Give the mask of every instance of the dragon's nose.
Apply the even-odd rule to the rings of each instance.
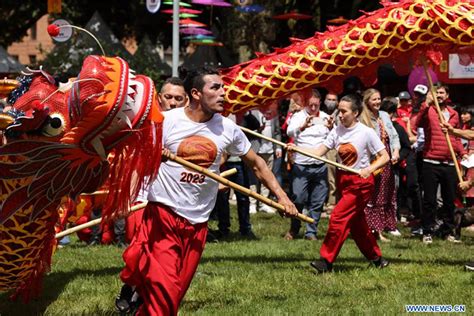
[[[11,116],[5,113],[0,113],[0,130],[4,130],[11,124],[16,120]]]

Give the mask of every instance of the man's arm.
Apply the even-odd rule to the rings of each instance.
[[[241,157],[245,164],[252,169],[255,175],[266,187],[270,189],[277,198],[279,203],[285,207],[285,211],[287,215],[292,216],[296,216],[298,213],[298,211],[279,184],[275,177],[262,158],[257,155],[251,148],[246,154]]]
[[[468,140],[474,140],[474,130],[463,130],[456,128],[455,128],[448,123],[449,122],[445,122],[441,124],[444,133],[447,130],[450,134],[467,139]]]

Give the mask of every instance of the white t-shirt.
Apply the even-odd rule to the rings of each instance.
[[[243,156],[250,150],[250,143],[244,134],[235,123],[219,114],[214,114],[209,121],[202,123],[195,122],[189,119],[182,108],[178,108],[164,112],[163,133],[163,147],[180,157],[218,174],[222,155],[225,151],[230,155]],[[218,183],[204,175],[187,169],[178,163],[169,160],[162,163],[157,177],[149,188],[148,200],[158,202],[168,206],[177,214],[187,219],[193,224],[206,222],[215,204],[218,188]]]
[[[350,128],[347,128],[341,124],[332,130],[323,144],[330,149],[337,149],[338,161],[347,166],[357,169],[362,169],[368,167],[370,163],[370,157],[376,154],[385,148],[384,144],[381,141],[374,130],[359,122]]]
[[[294,141],[295,145],[302,149],[311,149],[317,147],[323,143],[329,133],[329,129],[325,125],[329,115],[324,112],[320,111],[318,117],[314,117],[312,121],[312,125],[303,130],[301,133],[300,128],[304,123],[306,119],[309,115],[305,109],[294,114],[291,118],[288,126],[287,133],[288,137],[294,137]],[[294,156],[294,160],[296,164],[306,165],[315,164],[322,164],[322,161],[303,155],[295,151]]]

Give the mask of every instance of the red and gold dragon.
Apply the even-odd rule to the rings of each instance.
[[[54,228],[58,215],[58,205],[67,198],[75,199],[80,193],[93,191],[108,177],[111,190],[106,204],[118,210],[127,210],[130,199],[129,192],[138,190],[137,185],[130,191],[131,180],[135,175],[139,178],[157,172],[159,159],[149,161],[149,157],[160,157],[160,124],[162,119],[155,100],[153,84],[148,78],[134,75],[123,59],[91,56],[85,60],[83,69],[74,82],[58,89],[50,76],[42,71],[36,73],[11,95],[12,116],[0,116],[0,128],[5,131],[7,142],[0,150],[0,186],[1,194],[0,227],[0,291],[12,290],[26,297],[37,293],[41,276],[49,269],[54,243]],[[374,82],[376,65],[389,59],[407,61],[409,56],[421,51],[436,50],[440,45],[469,46],[474,44],[474,5],[473,1],[433,0],[408,0],[403,2],[385,4],[384,8],[343,25],[305,40],[296,40],[292,45],[246,63],[221,71],[226,85],[227,112],[239,112],[255,107],[261,107],[294,93],[317,85],[335,88],[349,75],[359,76],[367,83]],[[115,160],[109,165],[105,158],[110,151],[115,151]],[[394,65],[408,64],[400,61]]]
[[[160,163],[161,151],[161,117],[153,83],[147,76],[135,75],[123,59],[89,55],[85,60],[81,71],[77,78],[64,85],[57,86],[54,78],[42,70],[36,71],[21,79],[22,85],[10,94],[10,102],[14,108],[3,117],[3,128],[7,141],[0,149],[0,195],[2,203],[0,214],[0,291],[14,290],[14,296],[21,294],[26,300],[39,292],[42,276],[50,267],[52,254],[55,244],[55,232],[54,227],[58,220],[58,207],[68,198],[75,200],[82,192],[93,192],[108,178],[109,182],[108,209],[127,212],[131,194],[136,194],[140,184],[132,179],[156,174]],[[115,158],[109,163],[106,158],[112,150]]]
[[[447,46],[474,46],[474,0],[409,0],[394,3],[384,2],[384,8],[364,15],[357,19],[339,27],[330,27],[326,33],[316,33],[313,37],[303,40],[295,39],[291,45],[266,55],[262,55],[255,59],[222,71],[223,79],[226,86],[227,111],[233,113],[264,106],[297,92],[316,86],[325,87],[337,92],[341,91],[343,80],[349,76],[357,76],[368,86],[374,84],[377,77],[377,67],[383,63],[391,63],[399,73],[410,71],[410,59],[416,60],[419,55],[429,54]]]

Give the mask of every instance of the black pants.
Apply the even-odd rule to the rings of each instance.
[[[443,208],[445,215],[444,221],[446,225],[453,227],[455,205],[454,204],[457,182],[457,177],[455,167],[445,164],[434,164],[425,161],[423,164],[423,181],[424,195],[423,202],[422,225],[424,234],[431,234],[434,226],[437,212],[437,189],[439,184],[441,187],[441,193],[443,201]]]
[[[422,203],[422,197],[419,182],[418,172],[416,162],[416,153],[411,151],[406,158],[406,166],[404,169],[400,169],[400,184],[398,198],[398,205],[405,205],[405,201],[412,215],[416,218],[420,218],[423,204]],[[402,178],[405,177],[407,181],[403,183]]]

